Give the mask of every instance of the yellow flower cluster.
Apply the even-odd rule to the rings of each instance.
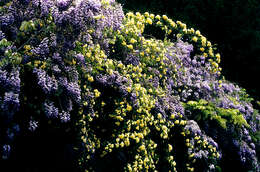
[[[32,62],[34,63],[33,64],[30,62],[26,64],[32,66],[33,66],[37,68],[44,69],[48,67],[49,67],[49,66],[46,61],[36,60]]]
[[[220,75],[221,68],[219,67],[220,59],[220,55],[219,53],[215,53],[214,50],[215,49],[212,45],[210,41],[209,41],[201,34],[199,30],[196,31],[192,28],[187,28],[186,24],[183,23],[179,21],[175,22],[171,19],[170,19],[165,15],[161,16],[157,14],[154,18],[154,14],[150,14],[147,12],[143,15],[139,13],[134,14],[130,12],[131,13],[127,13],[126,23],[124,29],[121,31],[126,34],[124,36],[130,35],[130,37],[133,36],[138,39],[138,35],[142,34],[146,25],[150,25],[154,24],[154,25],[159,27],[166,32],[166,37],[165,39],[171,34],[173,30],[178,31],[177,37],[180,38],[184,36],[188,36],[189,40],[190,43],[194,42],[195,47],[199,50],[200,50],[200,54],[198,54],[210,59],[212,59],[212,73],[216,73]],[[149,47],[148,46],[145,52],[140,52],[141,56],[144,56],[145,53],[150,53],[151,48]],[[122,42],[124,46],[131,47],[128,49],[132,49],[133,46],[126,44],[126,42]],[[142,42],[145,39],[141,36],[138,40]],[[157,48],[159,48],[158,45]],[[146,40],[149,41],[151,40]]]
[[[185,131],[184,128],[187,122],[180,113],[164,116],[160,113],[155,113],[153,110],[159,97],[166,97],[165,90],[168,88],[162,88],[167,80],[167,67],[166,47],[174,45],[168,40],[157,40],[153,38],[148,39],[141,35],[144,31],[145,25],[155,25],[161,28],[169,36],[174,29],[179,31],[178,37],[182,37],[184,34],[189,36],[191,42],[195,42],[201,54],[208,58],[216,72],[219,71],[220,54],[215,54],[214,49],[209,41],[197,31],[192,28],[188,30],[186,25],[179,21],[175,22],[164,15],[163,16],[146,13],[143,15],[139,13],[127,13],[124,25],[121,30],[117,32],[115,40],[128,51],[139,57],[140,61],[139,65],[125,64],[118,60],[108,58],[98,44],[80,46],[87,65],[91,66],[91,72],[83,70],[82,74],[84,81],[81,81],[83,95],[93,95],[94,99],[83,101],[83,108],[94,107],[95,111],[91,114],[86,114],[82,108],[78,113],[82,117],[78,125],[82,126],[81,133],[81,139],[86,145],[87,151],[90,155],[95,150],[101,151],[100,158],[105,158],[114,151],[121,150],[131,147],[132,151],[128,152],[134,157],[134,160],[126,165],[124,171],[156,171],[156,167],[160,161],[158,150],[163,150],[167,153],[165,158],[170,166],[171,171],[176,171],[176,163],[175,158],[174,143],[170,142],[173,132],[180,131],[181,136],[186,141],[185,146],[189,149],[193,150],[197,147],[210,150],[212,156],[218,158],[216,148],[209,144],[204,140],[198,136],[191,136],[189,131]],[[116,73],[126,78],[129,82],[125,85],[127,93],[136,95],[135,104],[124,97],[115,97],[112,102],[99,101],[103,98],[102,88],[95,88],[95,76],[101,73],[107,75],[111,75]],[[101,117],[109,121],[112,133],[109,140],[105,140],[100,136],[97,135],[93,128],[103,132],[102,126],[96,126]],[[188,171],[195,171],[191,164],[195,162],[193,153],[190,153],[187,168]],[[156,89],[149,81],[159,76],[159,85]],[[104,111],[104,110],[109,103],[113,108],[111,112]],[[177,66],[171,66],[170,69],[177,74]],[[161,142],[167,143],[165,147],[158,148]],[[152,69],[158,69],[158,73],[153,72]],[[154,135],[160,139],[155,141]],[[192,140],[195,140],[195,145],[193,144]],[[137,48],[142,45],[141,49]],[[174,73],[172,77],[174,80]]]

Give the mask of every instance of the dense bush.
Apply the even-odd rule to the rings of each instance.
[[[0,44],[0,121],[1,171],[38,171],[207,171],[226,171],[231,164],[241,171],[259,171],[259,112],[252,107],[251,100],[243,89],[225,80],[221,74],[220,55],[212,44],[198,30],[190,29],[180,21],[175,22],[164,15],[129,13],[124,16],[121,6],[112,0],[80,0],[76,1],[64,0],[16,0],[1,2]]]
[[[222,59],[221,66],[223,66],[223,71],[228,79],[236,82],[246,88],[251,95],[259,99],[260,97],[259,83],[256,83],[254,77],[248,77],[260,72],[260,24],[260,1],[256,0],[177,0],[118,0],[118,2],[122,3],[125,11],[141,11],[143,12],[148,11],[160,14],[166,14],[170,17],[185,22],[189,27],[199,28],[201,32],[205,34],[207,38],[215,42],[222,55]]]

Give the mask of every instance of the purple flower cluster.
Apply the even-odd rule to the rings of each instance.
[[[14,121],[21,118],[21,113],[27,125],[21,125],[21,130],[34,132],[37,128],[46,126],[40,119],[45,118],[63,123],[69,123],[72,117],[87,97],[88,101],[93,98],[92,92],[87,96],[82,94],[80,77],[81,71],[79,67],[83,67],[88,71],[86,62],[84,53],[74,53],[74,48],[79,41],[85,44],[101,43],[102,48],[108,48],[109,44],[108,36],[103,35],[103,32],[113,29],[115,31],[119,29],[123,21],[124,15],[121,5],[113,1],[109,1],[108,5],[102,4],[100,0],[17,0],[1,6],[0,17],[0,39],[1,43],[0,52],[0,118],[5,120],[5,125],[0,126],[0,135],[7,135],[14,138],[17,132],[13,132],[12,128]],[[0,144],[1,148],[5,143],[4,151],[0,150],[3,158],[7,158],[11,150],[12,143],[4,139]],[[21,63],[15,61],[15,58],[21,58]],[[6,136],[1,136],[0,140],[2,140]]]
[[[249,99],[246,99],[247,96],[243,89],[225,80],[221,80],[219,75],[210,73],[211,69],[210,61],[205,61],[205,57],[201,56],[191,57],[192,46],[180,40],[178,40],[175,47],[170,47],[167,56],[171,63],[166,63],[169,65],[168,78],[174,74],[175,80],[168,79],[167,88],[172,91],[173,95],[180,96],[181,101],[185,102],[191,100],[198,100],[203,99],[213,103],[217,107],[227,109],[236,109],[242,114],[244,118],[251,127],[249,131],[254,132],[259,131],[259,119],[253,120],[254,113],[258,117],[260,114],[256,114]],[[205,131],[207,135],[211,136],[215,141],[220,143],[220,150],[222,147],[224,152],[228,149],[219,137],[223,132],[230,137],[228,139],[230,143],[235,138],[231,134],[236,132],[234,128],[230,126],[226,131],[224,131],[215,127],[207,124],[202,128],[197,125],[191,125],[196,121],[194,121],[187,124],[186,129],[191,131],[191,133],[201,135],[201,130]],[[247,164],[247,169],[259,169],[257,165],[256,155],[251,152],[255,152],[255,148],[251,147],[250,155],[244,153],[243,157]],[[253,144],[248,132],[244,133],[239,132],[240,137],[243,137],[242,141],[239,141],[238,149],[244,149],[242,145],[245,147],[249,147],[249,145]],[[205,152],[199,150],[197,157],[206,156]],[[190,118],[188,115],[190,112],[186,113],[186,117]],[[174,64],[175,68],[169,67]],[[198,112],[191,112],[193,114]],[[243,126],[240,130],[243,130]],[[240,157],[241,162],[242,164],[242,160]]]
[[[42,59],[45,59],[42,57],[44,57],[48,56],[49,52],[49,47],[48,43],[49,45],[49,40],[48,38],[44,38],[36,48],[32,49],[32,53],[33,53],[38,56]]]
[[[190,120],[187,122],[187,126],[186,124],[185,129],[189,131],[194,135],[202,135],[201,130],[199,126],[196,121],[192,120]]]
[[[177,95],[179,95],[182,101],[186,102],[188,100],[198,100],[203,99],[215,103],[217,107],[228,109],[238,109],[243,115],[246,120],[250,123],[254,111],[251,103],[241,99],[241,95],[245,95],[244,91],[240,88],[229,82],[225,80],[220,80],[220,76],[210,73],[211,69],[210,62],[206,62],[204,56],[196,57],[198,56],[192,57],[190,55],[191,51],[193,50],[191,45],[180,40],[178,40],[175,47],[170,47],[168,53],[166,56],[171,61],[166,63],[170,66],[173,64],[174,68],[169,67],[168,74],[168,78],[167,88],[171,90]],[[176,76],[175,77],[175,81],[172,80],[172,75]]]
[[[238,153],[237,151],[241,164],[242,162],[243,166],[249,169],[253,167],[253,169],[257,171],[259,168],[259,164],[256,156],[255,145],[252,143],[249,145],[245,142],[244,141],[240,142],[236,140],[234,140],[234,144],[235,146],[238,150]]]
[[[70,84],[69,82],[66,88],[68,95],[76,102],[80,102],[81,98],[80,92],[81,93],[78,83],[74,82],[70,82]]]
[[[192,99],[200,100],[199,99],[211,100],[217,86],[216,79],[219,77],[215,74],[210,73],[211,68],[211,64],[209,62],[205,62],[205,57],[201,56],[200,57],[194,56],[196,57],[191,57],[190,55],[193,50],[193,46],[180,40],[177,40],[176,46],[169,47],[166,55],[169,61],[166,63],[174,67],[169,67],[168,72],[169,77],[168,86],[171,89],[177,94],[175,95],[180,95],[182,101],[186,101]],[[175,74],[176,77],[173,83],[172,78],[169,76]],[[177,91],[180,87],[181,91]],[[176,73],[173,72],[176,71]]]
[[[180,104],[179,97],[170,95],[167,95],[167,96],[160,98],[155,102],[155,109],[154,107],[155,113],[161,113],[165,118],[169,116],[169,114],[175,114],[184,115],[184,109],[182,105]]]
[[[47,117],[48,118],[57,118],[59,114],[58,107],[57,109],[54,105],[54,102],[53,102],[48,101],[44,102],[43,106],[45,114]]]
[[[13,114],[19,110],[19,95],[12,92],[6,92],[4,96],[4,97],[1,109],[6,113],[7,116],[8,114],[8,119],[12,119]]]
[[[102,75],[102,74],[97,76],[96,79],[98,83],[102,85],[102,87],[108,87],[117,88],[119,93],[123,96],[127,96],[129,94],[126,89],[126,84],[129,84],[129,80],[125,77],[120,75],[118,72],[114,72],[113,74],[109,75]],[[136,96],[135,98],[134,95],[131,95],[131,98],[133,101],[136,100]]]
[[[30,120],[29,122],[29,126],[28,129],[33,132],[34,131],[36,130],[38,126],[38,122],[34,120]]]
[[[6,27],[13,24],[14,22],[14,16],[11,14],[7,14],[0,17],[1,24],[0,22],[1,27]]]
[[[135,66],[137,66],[140,62],[139,58],[133,54],[129,54],[131,53],[127,54],[125,60],[125,64],[131,64]]]
[[[59,110],[56,106],[55,108],[54,102],[46,101],[43,105],[44,110],[45,114],[48,119],[61,119],[59,120],[63,123],[67,123],[66,122],[70,121],[70,115],[69,111],[73,110],[72,109],[72,102],[69,100],[68,100],[71,105],[70,105],[65,108],[70,108],[65,110],[68,110],[66,111],[59,112]],[[64,100],[67,101],[67,99]]]
[[[66,123],[66,122],[70,121],[70,114],[67,112],[63,111],[63,112],[59,114],[60,119],[62,123]]]
[[[37,77],[38,83],[38,84],[42,90],[43,90],[45,94],[52,94],[56,92],[58,88],[58,83],[56,79],[52,77],[49,76],[46,72],[46,71],[39,69],[35,68],[33,71],[33,73],[35,73]]]
[[[200,127],[197,122],[193,120],[189,120],[187,123],[186,127],[185,125],[185,130],[191,133],[191,136],[189,141],[188,144],[191,144],[193,148],[188,148],[189,155],[190,154],[192,154],[196,160],[196,165],[201,167],[205,165],[204,163],[206,162],[207,166],[203,168],[206,168],[211,171],[214,166],[214,161],[221,159],[221,151],[218,144],[210,137],[205,134],[200,128]],[[216,155],[217,153],[217,156],[213,158],[214,160],[212,161],[212,155]],[[205,145],[209,145],[207,147],[203,146]]]
[[[109,0],[109,6],[105,7],[102,8],[102,13],[105,17],[105,18],[102,22],[103,25],[113,29],[114,30],[119,30],[123,21],[124,17],[124,12],[123,14],[122,6],[119,4],[115,3],[115,1],[113,1]]]
[[[2,159],[6,159],[10,156],[11,150],[11,149],[10,145],[3,145],[2,148]]]
[[[16,93],[19,93],[20,91],[20,75],[19,68],[15,69],[14,69],[10,72],[9,72],[6,70],[4,70],[0,69],[0,85],[4,90],[8,91],[12,91]]]
[[[0,40],[4,39],[5,38],[5,34],[0,30]]]
[[[58,0],[57,2],[57,6],[61,12],[62,11],[64,10],[70,5],[71,1],[69,0]]]

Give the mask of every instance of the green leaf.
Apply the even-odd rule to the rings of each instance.
[[[199,103],[198,102],[194,101],[189,101],[188,100],[187,105],[194,106],[195,106]]]
[[[202,99],[200,101],[199,99],[199,104],[203,105],[207,105],[208,103],[206,100]]]
[[[28,27],[28,22],[27,21],[23,21],[19,29],[21,31],[26,31]]]
[[[20,31],[25,32],[29,32],[33,30],[36,30],[35,23],[31,20],[29,21],[23,21],[19,29]]]
[[[217,115],[213,117],[218,123],[222,128],[226,129],[227,127],[226,122],[227,124],[227,120],[223,118],[220,118],[222,117]]]
[[[1,40],[0,43],[0,47],[6,47],[11,45],[11,42],[7,41],[5,38]]]

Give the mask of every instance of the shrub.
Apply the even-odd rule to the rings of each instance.
[[[112,0],[108,1],[81,0],[77,1],[63,0],[54,1],[18,0],[4,3],[1,7],[0,40],[1,53],[0,58],[0,128],[1,162],[16,164],[32,155],[38,155],[34,151],[42,153],[41,149],[54,151],[53,146],[62,151],[63,146],[68,154],[64,159],[74,165],[69,169],[67,164],[60,165],[55,164],[55,170],[86,171],[161,171],[218,171],[224,169],[232,163],[242,170],[259,170],[256,150],[259,150],[259,113],[252,108],[251,100],[243,89],[225,80],[221,75],[220,56],[215,47],[197,30],[187,28],[185,24],[179,21],[175,22],[164,15],[163,16],[146,13],[127,13],[125,17],[121,6]],[[35,139],[45,140],[42,144],[30,151],[22,151],[29,147],[24,144],[40,143]],[[54,139],[46,148],[45,139]],[[51,171],[47,164],[44,171]]]

